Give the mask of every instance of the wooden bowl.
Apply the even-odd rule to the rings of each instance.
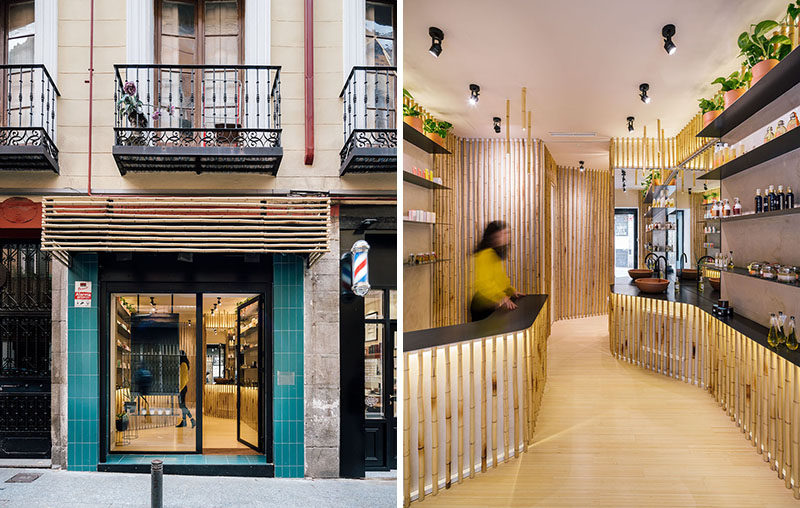
[[[645,277],[652,277],[652,270],[646,269],[629,269],[628,272],[629,276],[634,280]]]
[[[669,280],[658,278],[639,278],[634,281],[639,290],[645,293],[664,293],[669,285]]]
[[[719,291],[720,289],[720,278],[715,278],[709,277],[708,280],[714,290]]]
[[[696,269],[682,269],[680,274],[680,278],[684,280],[697,280],[698,278],[698,270]]]

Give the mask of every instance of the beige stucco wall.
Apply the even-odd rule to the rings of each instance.
[[[301,190],[358,189],[381,190],[396,188],[396,176],[392,174],[358,175],[339,177],[339,152],[343,146],[342,107],[339,95],[345,79],[342,69],[342,2],[332,0],[314,1],[315,160],[312,166],[304,166],[304,8],[302,0],[271,0],[271,42],[271,64],[281,66],[282,121],[284,157],[277,176],[235,173],[198,175],[192,172],[132,173],[121,177],[111,153],[113,143],[114,97],[113,64],[126,63],[126,8],[123,0],[95,0],[94,70],[92,189],[96,192],[120,190],[151,190],[204,189],[256,190],[260,189]],[[14,189],[74,189],[83,193],[87,190],[88,154],[88,73],[89,62],[90,0],[58,0],[58,75],[55,79],[62,96],[58,99],[57,140],[61,175],[39,172],[11,172],[0,175],[0,195],[14,195]]]

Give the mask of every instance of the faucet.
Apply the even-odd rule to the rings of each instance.
[[[701,263],[706,259],[713,261],[714,259],[712,256],[707,255],[700,257],[697,261],[696,266],[699,274],[699,272]]]
[[[680,266],[682,270],[684,266],[684,261],[688,261],[688,258],[685,252],[681,254],[680,261]]]
[[[650,267],[649,260],[652,256],[654,258],[658,256],[653,252],[650,252],[645,256],[644,261],[645,267],[651,268]]]

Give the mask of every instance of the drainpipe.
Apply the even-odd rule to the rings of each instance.
[[[89,75],[88,82],[89,86],[88,101],[89,99],[88,112],[89,116],[88,123],[88,171],[87,194],[92,195],[92,143],[93,121],[93,58],[94,44],[93,40],[94,26],[94,0],[90,0],[90,47]]]
[[[305,0],[304,17],[304,50],[305,104],[305,165],[312,165],[314,160],[314,84],[313,80],[314,68],[313,13],[313,0]]]

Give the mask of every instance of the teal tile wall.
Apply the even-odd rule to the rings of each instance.
[[[304,260],[299,256],[275,255],[273,270],[274,274],[273,291],[273,336],[274,340],[273,371],[274,460],[276,477],[304,477],[304,446],[303,361],[304,297],[303,290]],[[278,372],[283,373],[294,373],[294,383],[290,385],[278,384]],[[282,376],[284,383],[287,376]]]
[[[98,429],[99,425],[98,407],[99,403],[98,345],[98,313],[97,306],[98,284],[97,280],[98,264],[96,254],[80,254],[72,257],[72,264],[69,271],[68,306],[68,446],[67,464],[69,470],[84,471],[95,471],[98,463],[99,443]],[[91,306],[87,308],[74,308],[74,281],[91,281],[93,290]]]

